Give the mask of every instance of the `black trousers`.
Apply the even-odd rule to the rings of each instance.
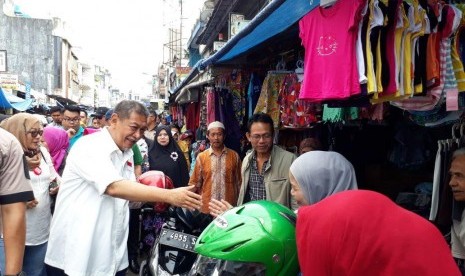
[[[128,251],[128,259],[131,260],[136,259],[136,261],[138,256],[139,242],[139,221],[140,209],[130,209],[129,226],[128,243],[127,241]]]

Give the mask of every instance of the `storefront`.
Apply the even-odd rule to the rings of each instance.
[[[318,2],[293,0],[272,2],[250,22],[248,26],[234,37],[212,56],[199,62],[180,86],[175,89],[170,108],[179,121],[186,114],[188,129],[196,131],[201,140],[207,123],[217,119],[226,123],[232,142],[229,146],[242,153],[247,150],[247,145],[237,143],[242,140],[247,120],[254,112],[265,112],[273,117],[277,134],[275,142],[290,151],[297,153],[299,144],[303,138],[312,137],[319,139],[324,150],[333,150],[341,153],[349,159],[356,169],[359,187],[378,191],[426,217],[430,217],[428,203],[418,203],[421,194],[427,194],[431,198],[433,179],[444,176],[433,184],[440,189],[448,185],[447,170],[435,170],[436,155],[444,154],[445,148],[440,146],[442,140],[451,138],[452,125],[465,129],[462,115],[464,106],[465,76],[462,51],[464,41],[461,6],[402,2],[389,6],[380,1],[370,1],[366,7],[346,7],[355,9],[353,14],[362,14],[345,27],[355,45],[334,65],[322,62],[302,63],[314,60],[306,55],[304,37],[311,32],[307,29],[313,18],[312,12],[320,12]],[[357,63],[357,77],[356,89],[347,94],[316,93],[325,90],[314,86],[317,76],[311,72],[321,72],[320,78],[337,83],[347,79],[347,59]],[[319,41],[317,49],[321,56],[329,55],[337,49],[348,49],[328,38]],[[451,195],[435,193],[432,201],[440,202],[438,214],[448,213],[448,206],[442,206],[441,202],[449,201]],[[441,228],[445,229],[451,224],[443,217],[431,217]],[[341,15],[323,24],[342,24]],[[464,132],[456,131],[454,135],[459,139]],[[362,55],[357,56],[355,47],[360,47]],[[305,95],[301,94],[302,85],[306,86]]]

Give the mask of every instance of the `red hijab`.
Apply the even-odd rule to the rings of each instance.
[[[449,248],[441,234],[431,223],[419,216],[398,206],[385,196],[372,191],[353,190],[338,193],[323,200],[316,204],[300,208],[298,212],[297,227],[296,231],[299,262],[303,275],[316,275],[320,276],[331,275],[337,276],[382,275],[400,275],[404,276],[413,275],[431,276],[444,275],[461,275],[453,259]]]

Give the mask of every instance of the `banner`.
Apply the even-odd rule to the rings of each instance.
[[[7,89],[18,90],[19,88],[19,82],[18,75],[16,74],[0,74],[0,87]]]

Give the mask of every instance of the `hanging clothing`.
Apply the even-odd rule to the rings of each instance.
[[[247,117],[250,118],[252,117],[259,98],[262,85],[262,81],[261,80],[256,73],[252,73],[251,76],[248,88],[247,96],[248,98],[248,112]]]
[[[193,132],[198,128],[199,124],[199,119],[200,113],[199,115],[200,108],[198,107],[200,107],[199,103],[190,103],[187,105],[186,112],[186,128],[191,131]]]
[[[365,5],[365,1],[359,0],[349,0],[345,1],[337,1],[333,6],[325,8],[321,7],[317,7],[302,18],[299,22],[300,31],[299,35],[302,40],[302,44],[305,48],[305,75],[299,99],[307,99],[311,101],[320,101],[328,99],[341,99],[360,94],[360,89],[356,55],[356,40],[358,35],[359,23],[361,19],[361,12]]]
[[[233,70],[228,79],[227,85],[232,96],[232,102],[234,110],[234,114],[238,123],[241,125],[246,114],[245,112],[246,108],[245,86],[247,82],[243,83],[243,75],[242,77],[243,72],[240,70]]]
[[[204,88],[206,89],[201,93],[201,97],[199,109],[199,121],[198,126],[195,130],[195,134],[196,140],[204,140],[205,138],[207,127],[207,120],[208,116],[207,107],[207,98],[208,88]]]
[[[189,177],[187,163],[183,153],[172,136],[169,126],[160,126],[155,129],[154,141],[149,149],[148,155],[149,157],[149,166],[150,170],[156,170],[161,171],[171,178],[175,187],[182,187],[188,185]],[[166,132],[169,138],[169,143],[165,146],[160,145],[157,141],[158,136],[163,129]]]
[[[240,127],[240,123],[237,121],[237,117],[234,108],[234,103],[235,97],[226,89],[218,90],[218,94],[219,103],[218,107],[222,115],[221,121],[226,127],[225,131],[226,135],[224,142],[225,146],[237,152],[240,152],[240,141],[243,135]]]
[[[455,32],[457,25],[454,25],[454,18],[455,14],[453,9],[448,7],[450,6],[446,4],[442,10],[442,20],[438,27],[438,52],[440,64],[439,85],[427,91],[426,96],[417,96],[398,102],[392,102],[392,104],[402,109],[418,111],[427,111],[432,110],[436,107],[442,105],[445,101],[448,91],[457,91],[457,84],[452,63],[451,50],[451,35]],[[431,73],[427,73],[428,84],[430,81]]]
[[[364,275],[423,275],[427,276],[446,275],[453,275],[460,276],[461,274],[451,255],[450,250],[442,235],[431,223],[419,216],[398,206],[384,195],[371,191],[358,190],[341,192],[325,199],[316,204],[299,208],[297,220],[296,235],[298,254],[301,272],[305,275],[343,275],[347,276]]]
[[[380,44],[385,46],[386,60],[385,64],[387,67],[386,73],[389,77],[387,85],[385,85],[382,97],[388,95],[392,95],[396,94],[397,90],[396,77],[396,68],[397,64],[395,48],[396,38],[396,29],[398,21],[398,15],[399,7],[402,2],[397,0],[390,0],[384,2],[388,2],[387,13],[387,24],[384,30],[387,32],[386,37],[386,42]]]
[[[280,108],[280,124],[284,127],[308,127],[312,123],[316,122],[316,104],[303,100],[299,100],[299,97],[301,85],[298,81],[297,75],[295,73],[287,74],[279,91],[278,103]]]
[[[224,104],[222,96],[223,94],[223,89],[217,87],[214,89],[215,99],[215,117],[216,121],[219,121],[224,123],[225,119],[224,108]],[[229,91],[225,89],[225,93],[229,93]]]
[[[254,113],[262,112],[268,114],[273,120],[274,124],[274,128],[278,128],[279,124],[280,108],[278,102],[279,92],[288,73],[273,72],[269,72],[266,77],[264,81],[258,102],[256,107]]]
[[[206,92],[206,116],[207,114],[206,123],[207,125],[211,123],[212,122],[217,121],[216,112],[215,108],[217,104],[216,100],[216,96],[215,89],[212,87],[207,87]]]
[[[327,107],[329,106],[325,104],[323,110],[323,114],[322,121],[329,122],[339,122],[349,120],[355,120],[359,118],[359,108],[355,107],[339,108],[333,108]]]
[[[427,87],[431,88],[439,85],[440,77],[439,47],[440,34],[438,32],[439,15],[440,3],[429,3],[429,18],[431,34],[429,36],[427,44],[427,56],[426,67]]]

